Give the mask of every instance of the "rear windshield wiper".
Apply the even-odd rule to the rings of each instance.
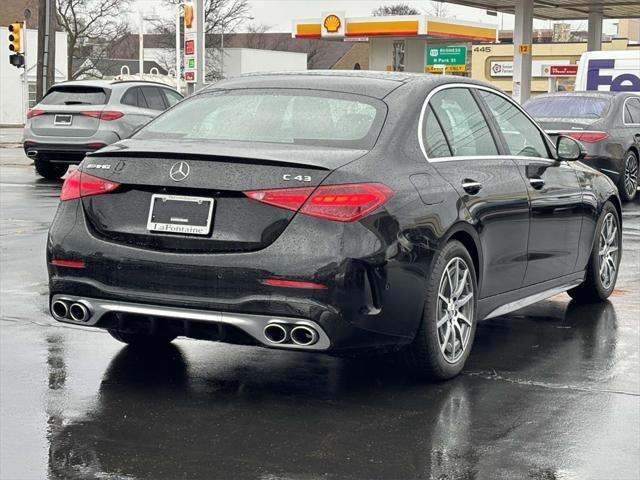
[[[79,105],[84,104],[88,105],[92,103],[89,102],[79,101],[65,101],[64,104],[67,105]]]

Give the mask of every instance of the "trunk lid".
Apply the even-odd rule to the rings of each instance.
[[[358,150],[266,144],[257,146],[230,142],[148,142],[131,139],[101,150],[87,157],[81,167],[86,173],[120,183],[120,188],[110,194],[84,197],[82,201],[87,218],[94,233],[112,241],[158,250],[194,252],[231,252],[257,250],[268,246],[283,232],[296,213],[247,198],[243,191],[317,186],[335,169],[364,155],[367,151]],[[211,225],[206,235],[198,235],[152,231],[148,229],[153,195],[205,198],[213,200]],[[185,204],[182,216],[179,202],[174,213],[177,217],[188,216],[189,207]]]

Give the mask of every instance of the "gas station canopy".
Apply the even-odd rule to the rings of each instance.
[[[590,12],[597,12],[602,13],[603,17],[616,19],[640,17],[640,0],[533,0],[533,17],[542,19],[557,20],[583,19],[588,17]],[[474,7],[487,10],[499,11],[506,13],[515,14],[515,7],[518,2],[513,0],[449,0],[449,3]]]
[[[292,37],[297,38],[349,38],[390,36],[403,37],[424,37],[456,39],[483,42],[492,42],[496,40],[496,27],[480,23],[430,17],[422,15],[408,16],[364,17],[345,17],[343,13],[334,13],[326,14],[321,18],[293,21]]]

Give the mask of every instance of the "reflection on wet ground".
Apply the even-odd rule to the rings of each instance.
[[[309,479],[313,478],[572,479],[640,479],[640,330],[638,323],[640,268],[640,203],[626,207],[624,233],[625,262],[618,289],[610,302],[590,306],[578,305],[562,295],[507,316],[481,323],[465,374],[450,382],[428,385],[416,384],[386,358],[356,361],[302,353],[290,353],[186,340],[146,355],[114,342],[103,332],[55,324],[47,317],[43,251],[46,233],[39,226],[51,221],[57,184],[3,188],[5,184],[34,185],[31,174],[18,168],[4,169],[0,178],[1,232],[0,264],[2,301],[0,347],[1,448],[0,477],[10,479],[184,479],[202,478]]]

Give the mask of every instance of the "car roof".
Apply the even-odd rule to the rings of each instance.
[[[172,89],[172,86],[159,82],[144,80],[73,80],[69,81],[65,81],[57,83],[52,87],[65,86],[82,86],[103,88],[122,84],[133,85],[137,84],[142,85],[152,85],[161,86]]]
[[[202,91],[211,91],[221,89],[272,88],[310,89],[332,91],[365,95],[379,98],[383,98],[397,88],[406,84],[418,82],[425,84],[425,88],[444,83],[470,83],[491,86],[480,82],[472,81],[463,77],[435,75],[417,73],[358,70],[310,70],[295,72],[277,72],[248,74],[221,81],[207,87]]]
[[[536,96],[531,98],[529,101],[534,101],[539,99],[543,99],[565,97],[578,97],[597,98],[609,100],[624,94],[632,94],[635,92],[622,92],[600,91],[573,91],[569,92],[560,92],[536,95]]]

